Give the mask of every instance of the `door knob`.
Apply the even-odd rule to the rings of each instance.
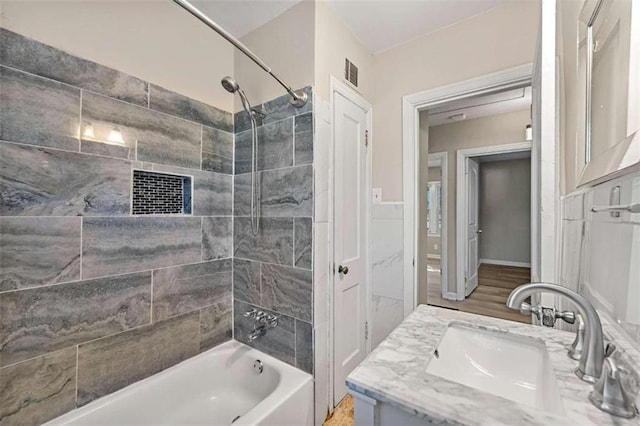
[[[481,234],[483,231],[480,229],[479,228],[476,232],[479,234]]]
[[[338,268],[338,273],[343,273],[341,274],[347,275],[349,270],[350,269],[346,266],[344,266],[340,265]]]

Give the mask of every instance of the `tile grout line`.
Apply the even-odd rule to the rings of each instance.
[[[80,216],[80,259],[79,257],[80,264],[80,274],[79,281],[83,280],[82,274],[83,276],[83,236],[84,220],[84,216]]]
[[[76,359],[75,380],[75,404],[74,408],[77,408],[78,400],[78,392],[79,394],[78,388],[78,384],[79,364],[79,348],[80,344],[79,344],[77,345],[76,346]]]
[[[0,63],[0,66],[23,74],[42,79],[71,88],[78,90],[80,90],[115,101],[120,102],[149,111],[176,118],[183,121],[199,125],[203,125],[227,133],[232,133],[233,131],[222,129],[215,126],[191,120],[180,116],[174,115],[155,109],[150,108],[150,94],[147,90],[147,105],[143,105],[92,90],[83,87],[77,86],[58,80],[23,70],[22,69]],[[209,107],[230,115],[233,117],[234,113],[200,101],[177,92],[172,92],[191,100],[202,103]],[[138,78],[119,71],[112,68],[108,68],[129,77]],[[151,85],[148,82],[138,79],[144,83]],[[77,58],[84,59],[79,57],[75,56]]]

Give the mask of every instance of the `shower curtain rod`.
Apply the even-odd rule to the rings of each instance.
[[[212,29],[237,48],[278,82],[292,97],[290,103],[294,106],[299,108],[305,105],[308,97],[306,93],[301,90],[295,91],[275,74],[273,72],[270,67],[265,64],[261,59],[252,52],[241,42],[223,28],[186,0],[172,0],[177,4]]]

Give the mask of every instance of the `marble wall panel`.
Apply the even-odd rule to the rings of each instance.
[[[77,392],[77,405],[82,406],[95,399],[113,392],[141,379],[148,377],[199,353],[200,347],[200,312],[194,312],[97,340],[80,345],[78,349]]]
[[[128,215],[130,210],[131,165],[128,161],[84,155],[76,153],[0,142],[0,195],[3,201],[0,205],[0,214],[7,216],[107,216]]]
[[[201,259],[201,218],[185,217],[128,217],[126,218],[85,218],[83,222],[82,262],[83,278],[95,277],[197,262]]]
[[[0,28],[0,63],[15,68],[40,76],[135,104],[147,107],[148,89],[148,84],[137,78],[108,67],[83,59],[8,30]]]
[[[143,272],[36,288],[25,290],[0,293],[0,346],[3,366],[94,339],[127,330],[150,322],[151,286],[151,272]]]
[[[126,145],[137,150],[137,160],[196,169],[200,169],[201,139],[201,126],[178,118],[88,92],[84,92],[82,99],[82,130],[89,123],[95,128],[97,139],[104,140],[108,139],[108,132],[115,127],[119,130]]]
[[[2,246],[0,253],[0,291],[4,291],[77,280],[80,279],[80,251],[81,217],[60,217],[48,218],[26,217],[0,217],[0,239]]]
[[[257,236],[253,236],[251,225],[251,218],[247,217],[236,217],[234,220],[234,257],[258,261],[287,265],[293,265],[293,218],[261,218],[260,223],[260,230]]]
[[[279,266],[266,263],[262,264],[261,277],[262,299],[262,306],[280,313],[309,322],[312,321],[312,271],[296,268]]]
[[[213,305],[223,299],[227,299],[231,296],[232,288],[232,259],[220,260],[153,270],[153,322]]]
[[[152,84],[151,83],[149,91],[149,108],[154,110],[219,129],[229,132],[233,132],[233,118],[231,113],[180,94]]]
[[[72,347],[0,369],[0,381],[2,388],[0,395],[0,423],[4,426],[35,426],[46,422],[74,408],[76,392],[76,348]]]
[[[76,88],[54,81],[21,72],[4,66],[0,66],[0,85],[2,89],[0,93],[0,139],[9,141],[75,151],[79,149],[78,129],[80,117],[80,90]]]

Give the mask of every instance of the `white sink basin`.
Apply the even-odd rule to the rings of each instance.
[[[544,343],[534,339],[478,329],[460,324],[451,324],[446,332],[426,370],[430,374],[434,375],[520,403],[529,405],[544,410],[560,414],[564,413],[556,382],[556,378]]]

